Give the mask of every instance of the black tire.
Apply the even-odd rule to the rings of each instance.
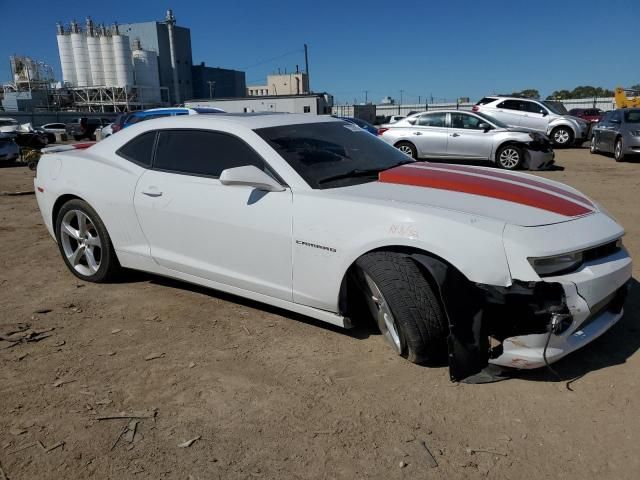
[[[367,254],[356,261],[358,281],[366,299],[370,314],[377,317],[376,304],[365,296],[372,294],[364,278],[365,273],[374,282],[382,294],[391,311],[399,338],[400,348],[392,347],[402,356],[414,363],[423,363],[441,360],[446,352],[446,341],[449,331],[448,324],[439,299],[425,276],[415,262],[409,256],[399,253],[382,251]]]
[[[85,137],[78,135],[74,135],[74,137],[73,137],[75,141],[79,141],[83,139]]]
[[[593,134],[590,140],[590,145],[589,149],[591,154],[597,154],[599,150],[598,150],[596,142],[596,138]]]
[[[416,148],[412,143],[404,141],[402,141],[395,144],[395,147],[402,151],[404,153],[408,155],[417,160],[418,158],[418,153]]]
[[[614,158],[616,162],[623,162],[625,158],[625,153],[624,155],[623,148],[624,146],[623,141],[621,137],[620,137],[616,139],[614,146]]]
[[[97,283],[107,282],[115,278],[121,268],[109,235],[104,224],[96,212],[89,204],[82,200],[78,199],[74,199],[65,203],[60,209],[55,221],[55,233],[60,252],[66,265],[73,274],[82,280]],[[79,211],[86,215],[95,228],[101,244],[99,251],[99,267],[95,273],[91,274],[83,274],[76,269],[70,262],[65,252],[62,237],[61,226],[66,214],[73,211]]]
[[[513,145],[505,145],[500,147],[496,153],[496,164],[500,167],[507,170],[516,170],[522,166],[524,153],[520,147]]]
[[[574,134],[572,130],[568,127],[564,126],[560,126],[553,129],[550,136],[552,141],[555,146],[560,147],[568,147],[572,145],[574,141]]]

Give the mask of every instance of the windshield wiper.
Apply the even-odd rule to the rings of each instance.
[[[339,174],[331,176],[318,180],[317,184],[321,184],[337,180],[348,178],[361,177],[372,176],[376,176],[382,171],[388,168],[379,168],[377,169],[355,169]]]
[[[375,177],[381,172],[395,167],[409,163],[413,163],[413,160],[407,160],[394,165],[373,169],[355,169],[339,174],[331,176],[318,180],[317,184],[322,184],[333,181],[347,178],[364,177],[371,176]]]

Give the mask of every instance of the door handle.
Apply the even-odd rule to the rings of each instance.
[[[461,135],[457,133],[454,133],[450,136],[455,137],[457,137]]]
[[[412,134],[417,135],[422,135],[422,132],[415,132]]]
[[[156,189],[151,189],[149,190],[143,190],[141,193],[150,197],[159,197],[164,193]]]

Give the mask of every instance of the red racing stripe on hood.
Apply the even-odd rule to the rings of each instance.
[[[380,182],[424,187],[452,191],[493,198],[538,208],[566,216],[580,216],[593,211],[571,200],[556,195],[531,188],[525,185],[520,185],[500,180],[435,169],[417,168],[409,166],[399,166],[379,173]]]
[[[593,206],[593,203],[587,198],[583,196],[553,185],[551,185],[532,179],[498,171],[487,171],[474,167],[470,167],[459,165],[439,164],[420,162],[415,162],[415,166],[422,166],[435,169],[459,171],[495,177],[533,186],[542,189],[548,190],[552,192],[572,198],[589,206]]]

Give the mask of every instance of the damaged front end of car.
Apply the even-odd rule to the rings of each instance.
[[[450,328],[448,340],[448,360],[451,380],[469,383],[486,383],[504,378],[504,370],[489,365],[519,369],[537,368],[553,362],[602,334],[620,318],[627,291],[626,282],[598,304],[590,308],[579,295],[574,284],[570,282],[546,281],[514,281],[508,286],[494,286],[470,282],[458,271],[444,262],[428,255],[415,254],[411,257],[427,271],[437,285]]]

